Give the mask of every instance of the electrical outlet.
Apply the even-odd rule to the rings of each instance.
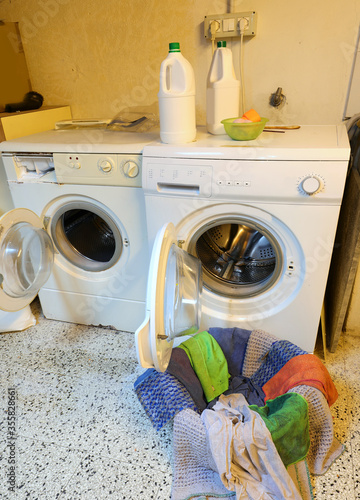
[[[211,33],[210,28],[212,22],[217,21],[219,24],[219,29],[216,29],[215,35],[215,39],[222,39],[230,37],[240,37],[240,19],[245,19],[247,22],[247,26],[244,32],[244,36],[256,36],[257,18],[257,13],[253,11],[247,11],[249,12],[232,13],[209,15],[205,16],[204,21],[204,37],[211,40]]]

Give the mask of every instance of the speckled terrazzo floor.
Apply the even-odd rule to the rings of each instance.
[[[84,499],[169,500],[171,487],[172,429],[170,423],[158,433],[152,428],[133,391],[133,383],[143,371],[137,364],[132,334],[51,321],[44,319],[36,302],[33,307],[39,323],[24,332],[0,335],[1,384],[0,455],[0,499]],[[312,478],[316,499],[341,498],[351,500],[360,498],[359,476],[360,426],[360,337],[344,336],[336,352],[328,355],[327,366],[341,395],[332,410],[336,435],[347,449],[325,476]],[[8,391],[11,387],[16,389],[16,492],[8,491],[10,449],[7,445],[7,426]]]

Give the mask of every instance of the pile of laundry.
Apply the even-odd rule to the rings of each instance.
[[[184,500],[190,498],[277,499],[290,498],[307,500],[313,498],[309,474],[323,474],[343,451],[343,447],[334,437],[332,419],[329,407],[336,401],[338,393],[325,366],[315,355],[309,354],[293,344],[260,330],[251,331],[238,328],[212,328],[207,332],[200,332],[173,349],[169,365],[164,374],[148,368],[135,382],[134,387],[139,400],[155,428],[159,429],[174,416],[174,468],[171,500]]]

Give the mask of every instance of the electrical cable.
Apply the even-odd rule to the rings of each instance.
[[[244,53],[243,48],[243,33],[241,33],[240,42],[240,71],[241,91],[241,116],[243,116],[245,112],[245,92],[244,75],[244,71],[243,58],[244,60],[243,53]]]
[[[220,29],[220,25],[218,21],[214,20],[215,21],[211,21],[210,26],[210,30],[212,46],[212,54],[214,54],[215,48],[215,38],[216,32]]]
[[[249,26],[249,22],[246,18],[243,18],[239,19],[240,41],[240,70],[241,92],[241,117],[245,112],[245,94],[244,73],[244,58],[243,39],[244,33],[248,26]]]

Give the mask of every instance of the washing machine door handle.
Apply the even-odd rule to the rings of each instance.
[[[135,333],[135,341],[137,357],[139,362],[142,367],[147,368],[153,368],[154,364],[150,347],[150,343],[148,342],[150,330],[150,316],[148,311],[143,322],[140,326]]]
[[[183,335],[188,336],[194,334],[198,331],[200,322],[202,280],[201,265],[199,260],[177,246],[177,237],[174,225],[170,223],[163,226],[158,233],[155,240],[151,257],[148,280],[146,307],[146,318],[136,332],[135,338],[139,363],[145,368],[152,367],[161,372],[165,371],[170,360],[174,339]]]
[[[43,228],[42,220],[33,211],[19,207],[6,213],[0,219],[0,309],[12,312],[21,310],[33,300],[42,286],[46,283],[52,270],[54,258],[54,249],[51,238]]]

